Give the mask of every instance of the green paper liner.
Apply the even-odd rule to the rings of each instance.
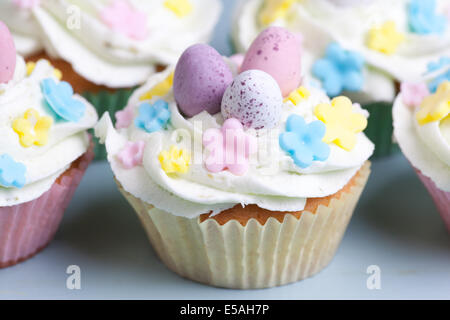
[[[131,89],[120,89],[116,91],[112,92],[108,91],[100,91],[96,93],[88,92],[83,93],[83,97],[87,99],[96,109],[100,118],[105,112],[109,112],[114,122],[115,122],[115,112],[122,110],[126,106],[129,99],[135,88]],[[100,144],[98,140],[93,133],[94,138],[94,144],[95,160],[105,160],[107,157],[107,153],[104,145]],[[91,134],[93,131],[91,129]]]
[[[375,158],[385,157],[397,153],[400,149],[393,139],[393,126],[392,107],[392,103],[382,102],[377,102],[375,103],[366,104],[361,106],[368,111],[370,115],[365,133],[370,140],[375,144],[375,150],[372,159]]]

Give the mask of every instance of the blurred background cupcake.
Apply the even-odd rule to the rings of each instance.
[[[95,125],[98,119],[95,109],[88,102],[78,95],[74,95],[70,84],[59,80],[60,72],[45,60],[41,60],[32,67],[27,67],[24,59],[16,54],[12,37],[5,25],[0,20],[0,268],[13,265],[30,257],[46,246],[52,239],[58,227],[64,212],[88,165],[94,157],[91,138],[87,131]]]
[[[394,133],[402,151],[415,169],[419,177],[431,195],[450,232],[450,80],[450,59],[443,59],[438,63],[430,64],[432,71],[426,73],[422,81],[413,83],[409,82],[402,84],[401,91],[394,104],[393,110],[394,126]]]
[[[178,61],[174,74],[174,84],[158,95],[147,95],[163,83],[172,70],[153,76],[133,94],[127,107],[117,115],[118,121],[114,128],[109,114],[105,114],[96,127],[96,133],[106,145],[109,161],[119,188],[136,211],[159,257],[173,271],[184,277],[214,286],[243,289],[273,287],[297,281],[314,275],[327,266],[333,258],[370,174],[369,158],[375,147],[362,132],[366,127],[368,113],[343,96],[330,100],[322,90],[308,85],[302,86],[300,73],[301,55],[300,44],[297,37],[284,28],[272,27],[261,33],[245,56],[240,73],[236,72],[233,61],[222,57],[215,49],[204,44],[190,46]]]
[[[387,155],[396,149],[392,139],[392,118],[391,113],[392,103],[399,89],[399,82],[418,80],[429,62],[450,54],[450,30],[448,20],[450,16],[450,3],[446,0],[300,0],[243,0],[237,15],[233,37],[236,48],[239,52],[245,51],[260,31],[268,26],[274,25],[283,26],[296,33],[303,39],[304,58],[302,67],[305,75],[305,81],[323,87],[329,96],[344,94],[370,111],[369,123],[366,133],[376,145],[375,156]]]
[[[0,5],[0,17],[9,27],[13,34],[18,52],[24,56],[28,62],[35,62],[43,58],[47,59],[61,71],[64,79],[73,85],[75,92],[82,94],[95,106],[100,114],[107,110],[113,112],[118,108],[123,108],[134,87],[143,83],[153,74],[176,62],[183,50],[193,43],[207,42],[219,18],[222,6],[220,0],[98,0],[94,1],[80,0],[1,0]],[[101,148],[97,153],[101,157]]]

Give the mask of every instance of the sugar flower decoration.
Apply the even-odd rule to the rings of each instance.
[[[333,97],[339,95],[343,90],[352,91],[360,91],[364,83],[363,71],[364,59],[359,53],[351,51],[345,50],[337,43],[331,43],[327,48],[326,53],[324,58],[317,61],[313,66],[312,72],[317,78],[321,80],[323,87],[329,96]]]
[[[131,169],[137,166],[142,164],[143,160],[143,156],[145,147],[145,141],[139,141],[137,142],[127,142],[125,146],[122,150],[117,156],[119,160],[122,164],[125,169]]]
[[[116,123],[116,129],[120,129],[129,127],[131,124],[133,120],[134,116],[134,111],[131,105],[129,106],[128,106],[124,109],[115,113]]]
[[[14,187],[17,188],[21,188],[25,185],[26,181],[26,167],[21,163],[15,161],[10,155],[6,154],[2,154],[0,157],[0,187],[10,188]]]
[[[439,121],[445,118],[450,112],[450,81],[446,81],[440,84],[435,94],[433,94],[425,98],[416,114],[416,119],[420,125],[424,125],[432,122]]]
[[[368,43],[368,47],[373,50],[378,51],[385,54],[390,55],[394,54],[397,50],[399,45],[405,40],[405,36],[401,33],[397,31],[395,21],[389,21],[384,23],[381,27],[375,27],[369,31]]]
[[[100,16],[101,20],[113,31],[121,33],[130,38],[137,40],[142,40],[146,38],[148,34],[148,28],[147,23],[148,19],[146,14],[137,10],[126,0],[114,0],[112,4],[101,11]]]
[[[226,170],[230,171],[233,175],[243,175],[249,170],[249,159],[250,155],[256,152],[257,145],[256,138],[244,132],[243,127],[240,121],[234,118],[226,120],[221,129],[212,128],[205,131],[203,135],[203,144],[209,154],[205,160],[205,166],[207,170],[213,173],[217,173]]]
[[[330,104],[320,104],[314,108],[314,115],[326,125],[326,133],[323,140],[326,143],[333,143],[347,151],[351,151],[355,147],[357,140],[357,134],[363,131],[367,126],[367,119],[362,114],[353,112],[353,106],[351,101],[349,98],[341,96],[333,99]]]
[[[171,89],[173,85],[174,72],[172,72],[166,79],[158,84],[150,90],[142,95],[139,99],[141,100],[139,101],[150,100],[155,96],[159,97],[162,97],[166,95]]]
[[[440,74],[439,74],[433,79],[428,83],[428,87],[430,91],[430,92],[434,93],[437,89],[440,84],[445,81],[450,81],[450,57],[444,57],[446,56],[442,57],[437,61],[435,62],[430,62],[427,67],[429,73],[430,73],[436,72],[440,70],[444,71]]]
[[[286,102],[290,101],[294,106],[298,106],[301,102],[307,100],[310,96],[310,92],[306,87],[302,86],[292,92],[284,101],[285,102]]]
[[[172,11],[178,18],[182,18],[188,15],[192,12],[193,8],[192,4],[191,4],[190,0],[167,0],[164,2],[164,6],[168,9]]]
[[[411,0],[408,6],[408,11],[409,27],[411,31],[415,33],[424,35],[429,34],[441,34],[445,31],[447,20],[445,16],[437,14],[437,7],[436,0]]]
[[[146,103],[141,104],[139,108],[139,116],[135,120],[135,126],[149,133],[163,130],[167,125],[171,117],[171,113],[168,107],[168,103],[163,100],[157,100],[153,105]]]
[[[53,118],[46,116],[40,116],[37,110],[31,108],[27,110],[21,118],[17,118],[13,123],[12,127],[15,132],[19,135],[19,141],[22,147],[28,148],[34,145],[39,146],[43,146],[47,144],[48,140],[48,133],[50,129],[53,122]]]
[[[410,107],[414,107],[419,106],[422,102],[424,98],[430,94],[430,92],[426,84],[424,83],[402,83],[401,86],[401,91],[403,102],[406,105]]]
[[[69,83],[65,82],[61,82],[57,83],[51,78],[46,78],[41,83],[41,89],[47,103],[50,107],[58,116],[67,121],[73,122],[77,122],[82,119],[85,113],[86,107],[82,101],[78,100],[73,97],[74,94],[73,89]]]
[[[188,172],[190,164],[191,158],[190,154],[185,150],[181,149],[174,145],[172,145],[169,150],[165,150],[160,153],[158,157],[162,168],[166,174],[172,174],[176,173],[183,174]]]
[[[277,20],[285,18],[295,2],[298,2],[298,0],[266,0],[262,11],[259,18],[261,24],[267,26],[273,23]]]
[[[296,115],[290,115],[286,123],[286,131],[279,136],[279,142],[281,149],[288,153],[294,161],[297,166],[301,168],[306,168],[312,165],[314,161],[326,161],[330,154],[330,147],[322,141],[326,131],[326,127],[322,121],[314,121],[308,124],[307,124],[302,116]]]
[[[29,9],[37,6],[40,4],[40,0],[13,0],[13,4],[17,7],[24,9]]]

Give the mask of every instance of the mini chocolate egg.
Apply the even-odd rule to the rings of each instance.
[[[247,128],[261,129],[265,128],[268,129],[273,128],[279,123],[282,113],[283,98],[278,84],[275,79],[265,72],[260,70],[248,70],[237,76],[225,92],[221,105],[222,114],[225,119],[234,118],[238,119]]]
[[[278,27],[269,27],[262,32],[254,41],[246,54],[244,61],[240,70],[242,72],[253,69],[261,70],[270,74],[278,83],[281,89],[283,96],[288,96],[294,90],[298,88],[301,82],[301,46],[298,35],[293,34],[284,28]]]
[[[223,95],[226,89],[233,79],[232,72],[220,54],[213,48],[205,44],[198,44],[190,47],[183,53],[178,62],[175,71],[173,89],[175,99],[181,112],[188,117],[192,117],[200,113],[205,110],[212,114],[220,113],[220,108]]]
[[[13,78],[16,64],[16,52],[14,42],[12,36],[7,27],[4,23],[0,21],[0,83],[7,83]]]

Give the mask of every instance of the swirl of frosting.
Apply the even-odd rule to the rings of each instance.
[[[179,216],[192,218],[208,212],[215,214],[239,204],[243,205],[254,204],[269,210],[290,212],[303,210],[308,198],[323,197],[336,193],[347,184],[373,152],[374,146],[363,133],[356,134],[356,145],[353,150],[347,151],[330,143],[330,157],[324,162],[316,161],[308,168],[297,167],[289,154],[282,150],[279,143],[279,135],[285,130],[287,118],[293,114],[301,115],[308,123],[317,119],[313,111],[318,104],[331,102],[320,89],[308,88],[311,94],[296,106],[287,100],[283,105],[282,120],[274,130],[257,130],[255,135],[259,152],[250,160],[248,171],[242,175],[235,175],[228,171],[214,173],[206,169],[201,144],[203,133],[209,128],[220,128],[224,120],[221,113],[211,115],[205,111],[187,120],[180,114],[171,89],[164,97],[155,97],[150,101],[143,100],[149,91],[167,78],[172,70],[167,71],[154,76],[131,97],[125,112],[130,112],[133,120],[139,116],[139,106],[146,102],[152,103],[161,98],[168,103],[171,116],[166,129],[150,133],[137,127],[134,121],[120,129],[114,129],[109,115],[105,114],[96,127],[96,135],[105,142],[108,153],[108,159],[116,178],[126,191],[158,208]],[[178,149],[190,151],[190,167],[186,173],[174,176],[166,173],[163,169],[159,157],[161,151],[168,150],[171,145],[176,145]],[[131,168],[126,166],[120,160],[120,156],[130,143],[146,143],[142,155],[142,162]],[[359,106],[354,105],[354,112],[368,116]]]
[[[22,188],[0,186],[0,207],[11,206],[34,200],[50,189],[57,178],[70,167],[71,163],[88,150],[90,139],[86,130],[93,127],[98,119],[95,109],[79,95],[73,97],[78,103],[82,103],[85,107],[83,116],[78,122],[72,122],[61,119],[52,111],[46,101],[41,87],[44,79],[52,79],[57,85],[59,82],[55,70],[46,60],[42,60],[35,64],[33,71],[27,67],[22,57],[18,56],[15,71],[14,78],[6,84],[0,84],[0,155],[6,155],[26,168],[25,183]],[[19,133],[27,133],[25,129],[15,128],[14,123],[19,119],[24,119],[24,115],[30,110],[33,110],[33,115],[45,118],[51,125],[48,129],[46,141],[35,145],[24,147]],[[1,168],[4,174],[8,174],[8,168]],[[34,131],[38,130],[35,123]],[[30,119],[30,127],[33,120]]]
[[[436,93],[428,94],[420,105],[412,105],[408,103],[408,91],[404,90],[399,94],[395,101],[393,110],[394,130],[394,134],[404,154],[414,167],[421,171],[424,175],[428,177],[435,183],[437,187],[446,192],[450,192],[450,108],[443,109],[437,118],[431,118],[423,122],[418,121],[418,111],[430,114],[434,111],[426,108],[434,108],[441,102],[448,106],[450,99],[450,82],[444,81],[441,85]],[[433,79],[436,74],[431,76],[427,75],[423,81],[425,82]]]
[[[151,1],[129,0],[100,0],[96,1],[80,0],[43,0],[31,9],[19,8],[10,0],[0,2],[0,17],[9,27],[14,36],[18,52],[26,56],[41,50],[43,45],[50,56],[60,58],[72,64],[75,71],[91,82],[113,88],[131,87],[145,82],[149,76],[155,72],[158,65],[168,65],[173,64],[185,48],[194,43],[208,41],[221,11],[221,3],[217,0],[165,0]]]
[[[324,57],[327,46],[331,43],[337,43],[343,48],[359,53],[364,57],[366,64],[364,71],[364,85],[359,92],[346,93],[359,102],[382,101],[393,101],[395,94],[394,81],[407,81],[418,80],[428,61],[435,60],[444,55],[450,55],[450,30],[446,19],[446,13],[449,9],[447,0],[437,0],[435,16],[446,21],[445,29],[441,32],[422,34],[411,30],[411,13],[408,7],[415,1],[409,0],[389,1],[385,0],[363,1],[357,2],[351,1],[313,0],[290,1],[287,9],[280,14],[274,16],[270,24],[280,25],[302,35],[304,51],[303,68],[311,77],[314,63]],[[266,5],[277,1],[269,0],[249,0],[242,6],[234,32],[234,38],[239,50],[245,51],[259,32],[267,26],[261,19],[261,15]],[[370,47],[369,42],[371,32],[381,37],[382,45],[395,45],[391,52],[387,54]],[[397,38],[383,38],[386,33],[390,37],[394,32],[377,30],[383,26],[392,27]],[[393,21],[395,25],[384,25]]]

